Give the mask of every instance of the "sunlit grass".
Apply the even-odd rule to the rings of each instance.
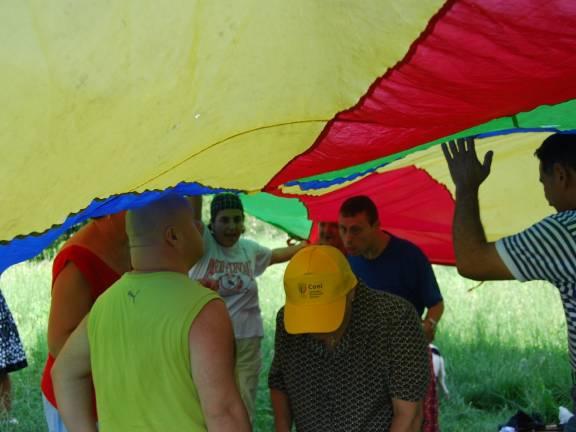
[[[46,357],[46,346],[45,337],[50,297],[50,280],[51,264],[47,262],[38,262],[34,263],[23,263],[12,267],[2,274],[0,281],[0,288],[10,308],[18,327],[19,333],[25,348],[29,367],[11,374],[13,407],[12,415],[18,419],[19,423],[15,425],[0,423],[0,431],[10,431],[27,432],[46,431],[44,420],[40,389],[40,379]]]

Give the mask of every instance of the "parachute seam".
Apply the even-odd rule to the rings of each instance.
[[[288,122],[262,126],[244,131],[234,134],[215,142],[200,150],[190,155],[184,159],[168,168],[167,168],[160,173],[152,177],[140,184],[130,189],[133,193],[134,192],[157,179],[165,175],[169,172],[183,165],[193,158],[203,153],[212,149],[217,146],[235,138],[251,133],[268,129],[299,124],[318,123],[325,123],[329,121],[329,119],[317,119],[313,120],[305,120]]]

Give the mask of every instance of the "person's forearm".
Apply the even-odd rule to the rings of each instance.
[[[428,309],[425,317],[424,320],[432,320],[434,325],[437,325],[441,318],[443,314],[444,310],[444,306],[443,302],[439,302],[439,303],[433,306]]]
[[[246,409],[243,404],[240,402],[229,408],[218,413],[205,413],[205,418],[208,432],[247,432],[252,431],[249,418]]]
[[[439,303],[433,306],[428,309],[425,317],[422,322],[423,329],[428,343],[433,343],[435,336],[436,328],[440,320],[444,310],[443,302],[439,302]]]
[[[53,379],[55,392],[59,411],[64,423],[68,430],[78,432],[97,432],[96,419],[93,411],[92,388],[90,377],[74,379],[67,379],[61,376],[59,371],[53,369]]]
[[[421,430],[422,420],[422,416],[418,413],[411,415],[395,415],[392,420],[391,426],[388,432],[418,432]]]
[[[272,253],[270,264],[274,264],[281,263],[288,261],[300,250],[309,244],[305,241],[304,241],[297,244],[297,245],[280,248],[274,249]]]
[[[478,251],[487,244],[485,232],[480,217],[478,194],[478,189],[467,188],[463,190],[462,188],[456,188],[456,201],[453,225],[453,240],[457,266],[459,270],[465,273],[474,266]]]
[[[270,393],[273,410],[274,414],[275,430],[277,432],[290,432],[292,424],[292,416],[288,398],[285,393],[274,389],[270,389]]]

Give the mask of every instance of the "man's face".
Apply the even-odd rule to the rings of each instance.
[[[343,248],[342,241],[340,237],[339,230],[339,226],[337,222],[320,222],[318,226],[319,230],[319,239],[318,243],[322,245],[329,245],[341,249]]]
[[[340,215],[339,220],[339,227],[340,235],[346,251],[349,255],[362,255],[371,249],[376,239],[377,232],[379,231],[379,225],[378,221],[371,225],[365,211],[352,216],[344,216]]]
[[[215,219],[212,223],[212,229],[215,240],[222,246],[227,247],[233,246],[239,239],[244,230],[244,219],[243,212],[238,209],[225,209],[218,212]]]

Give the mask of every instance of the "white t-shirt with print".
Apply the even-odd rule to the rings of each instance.
[[[223,247],[217,243],[209,229],[204,229],[203,239],[204,245],[204,255],[201,260],[193,266],[189,273],[190,279],[201,280],[206,279],[215,281],[218,288],[218,293],[224,301],[228,309],[232,322],[236,338],[263,337],[263,326],[259,303],[257,283],[255,278],[263,273],[270,263],[271,255],[271,250],[253,241],[241,238],[233,247]]]

